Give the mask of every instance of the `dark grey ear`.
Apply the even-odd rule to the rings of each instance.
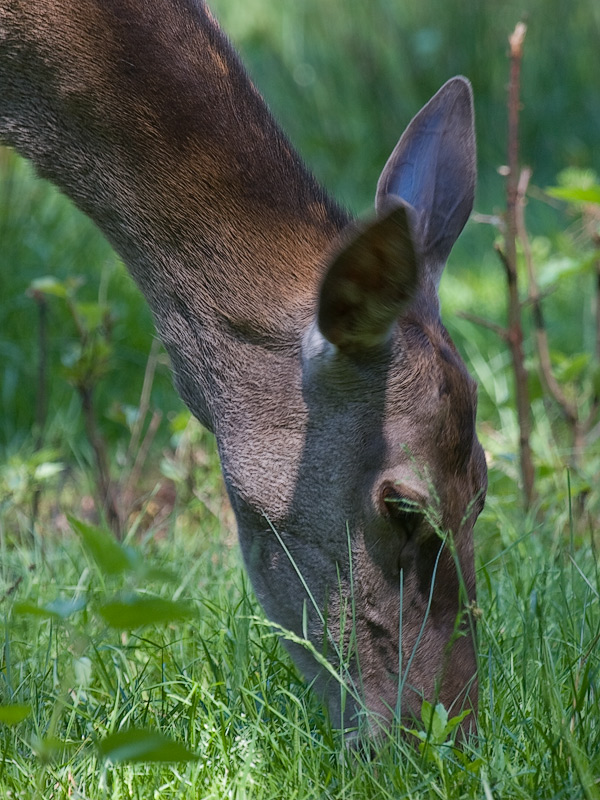
[[[377,186],[376,205],[378,213],[385,213],[400,197],[416,209],[423,254],[427,269],[432,270],[434,279],[438,281],[445,262],[472,209],[476,179],[476,153],[472,91],[469,83],[464,77],[455,77],[446,83],[412,120],[391,155],[382,173]]]
[[[346,238],[326,271],[319,293],[317,322],[321,334],[341,351],[353,355],[381,346],[388,340],[394,323],[417,290],[419,275],[419,257],[415,247],[409,216],[412,210],[398,204],[393,210],[375,221],[346,233]]]

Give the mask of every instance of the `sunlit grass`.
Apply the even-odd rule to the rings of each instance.
[[[12,510],[6,507],[0,519],[2,599],[5,628],[1,678],[3,706],[25,706],[28,716],[13,725],[0,724],[2,756],[0,787],[18,797],[151,797],[234,797],[429,798],[481,797],[486,786],[492,797],[597,798],[600,763],[600,720],[598,716],[600,585],[593,537],[576,535],[557,518],[547,517],[543,523],[518,515],[493,495],[479,527],[479,594],[480,726],[464,748],[462,759],[444,746],[432,746],[423,754],[397,732],[382,738],[373,753],[348,748],[288,658],[249,590],[236,545],[225,546],[216,529],[207,535],[186,515],[170,521],[167,535],[124,542],[131,567],[110,568],[71,529],[60,536],[44,523],[33,530],[14,530]],[[186,763],[131,763],[103,758],[99,744],[128,729],[156,731],[185,747],[194,758]],[[192,616],[155,625],[151,619],[129,631],[107,623],[101,612],[108,602],[133,596],[162,599],[193,609]]]

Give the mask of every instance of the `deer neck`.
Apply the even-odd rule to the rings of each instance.
[[[0,49],[10,53],[11,73],[1,78],[0,125],[5,139],[36,164],[40,173],[59,186],[96,222],[125,261],[152,308],[160,332],[170,325],[164,318],[173,308],[208,333],[220,330],[257,339],[288,339],[314,296],[322,254],[346,220],[304,168],[247,77],[235,53],[203,4],[167,1],[153,3],[151,10],[132,0],[49,0],[38,4],[17,0],[18,12],[0,11]],[[53,33],[70,30],[69,43]]]

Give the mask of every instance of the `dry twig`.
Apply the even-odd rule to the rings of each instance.
[[[530,401],[528,383],[528,373],[525,365],[523,349],[523,332],[521,320],[521,304],[519,298],[517,265],[519,148],[520,73],[526,27],[524,23],[519,23],[509,39],[510,49],[510,76],[508,106],[508,167],[506,171],[506,193],[507,197],[506,230],[503,249],[497,249],[505,269],[508,291],[508,324],[507,339],[512,357],[519,428],[519,440],[520,460],[525,506],[530,507],[534,498],[534,469],[530,442],[532,426],[530,412]]]

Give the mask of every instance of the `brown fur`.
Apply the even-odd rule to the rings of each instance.
[[[417,712],[423,695],[454,707],[477,704],[473,631],[467,608],[475,598],[472,528],[485,493],[485,462],[475,435],[476,390],[439,319],[437,284],[447,256],[471,209],[475,178],[475,149],[470,88],[464,79],[450,80],[413,120],[384,169],[377,192],[378,219],[347,229],[348,217],[323,193],[277,126],[205,4],[195,0],[0,0],[0,134],[92,217],[120,253],[145,296],[172,361],[176,384],[192,412],[216,434],[226,483],[237,519],[242,549],[255,590],[271,619],[301,635],[306,622],[311,642],[335,663],[341,650],[348,657],[351,700],[342,714],[339,691],[304,647],[289,645],[300,666],[323,692],[337,721],[355,726],[365,707],[373,730],[398,707],[404,717]],[[403,506],[416,503],[417,516],[407,517]],[[456,554],[441,538],[446,531],[451,533]]]

